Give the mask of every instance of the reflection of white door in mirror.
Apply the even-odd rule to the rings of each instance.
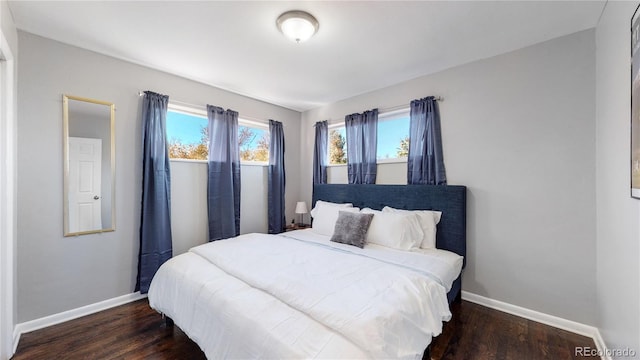
[[[101,178],[102,140],[90,138],[69,137],[69,232],[79,232],[97,230],[102,229],[101,210]]]
[[[64,202],[64,237],[115,231],[115,107],[113,103],[93,99],[63,95],[64,173],[64,186],[63,190]]]

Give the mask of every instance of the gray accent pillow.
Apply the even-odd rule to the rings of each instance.
[[[370,214],[356,213],[344,211],[339,211],[339,213],[334,230],[333,236],[331,237],[331,241],[356,246],[362,249],[366,242],[366,234],[373,218],[374,214]]]

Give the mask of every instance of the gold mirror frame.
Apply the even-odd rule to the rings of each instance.
[[[63,224],[64,230],[64,236],[74,236],[115,231],[115,105],[109,102],[87,98],[68,95],[63,95],[63,135],[64,157],[64,188],[63,192],[64,214]],[[70,164],[70,156],[77,160],[79,156],[91,153],[93,148],[100,149],[100,154],[87,161],[83,161],[81,167],[79,159]],[[92,170],[88,178],[93,179],[89,186],[93,188],[87,191],[87,182],[86,177],[78,174],[87,174],[86,169],[93,169],[92,165],[96,165],[97,158],[100,158],[100,164],[99,176],[94,176],[97,170]],[[86,133],[94,131],[101,136],[92,135],[80,137],[75,133]],[[88,120],[95,116],[93,120],[96,127],[89,122],[83,122],[84,114]],[[87,213],[89,215],[91,225],[87,224]],[[93,205],[87,199],[96,201]],[[100,178],[97,186],[95,178]],[[87,144],[81,141],[94,141]],[[102,150],[109,144],[107,151]],[[99,210],[99,214],[95,215],[95,210]],[[70,178],[73,171],[74,179]],[[105,174],[107,169],[111,174]],[[80,209],[90,209],[84,212]],[[71,187],[78,190],[73,192]],[[110,192],[106,197],[102,195]],[[82,131],[77,130],[82,127]],[[98,217],[100,226],[98,227]]]

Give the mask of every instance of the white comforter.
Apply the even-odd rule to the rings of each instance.
[[[377,249],[363,250],[319,239],[306,230],[282,235],[249,234],[192,248],[188,253],[175,257],[162,266],[154,278],[149,291],[149,302],[153,308],[170,316],[203,350],[209,359],[218,358],[419,358],[433,337],[442,331],[442,322],[451,319],[445,292],[450,285],[449,277],[442,260],[436,256],[429,262],[428,255]]]

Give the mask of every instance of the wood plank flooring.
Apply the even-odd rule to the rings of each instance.
[[[147,299],[138,301],[33,332],[22,335],[15,355],[11,360],[63,359],[67,360],[84,359],[187,359],[191,360],[206,359],[199,347],[186,336],[177,326],[166,327],[160,315],[149,307]]]
[[[82,359],[184,359],[192,360],[205,359],[204,353],[176,326],[167,328],[158,313],[151,309],[145,299],[64,323],[22,335],[14,360],[63,359],[67,360]],[[464,360],[505,359],[524,360],[551,359],[555,360],[570,359],[584,359],[575,355],[575,346],[595,347],[592,339],[554,328],[464,301],[458,301],[451,306],[455,317],[445,326],[443,333],[432,344],[431,359],[457,359]]]
[[[596,348],[593,339],[495,310],[463,300],[452,303],[451,311],[455,315],[445,326],[442,334],[433,341],[431,351],[431,359],[458,359],[462,360],[471,359],[500,359],[529,360],[548,359],[553,360],[576,359],[594,359],[576,355],[576,347],[585,347]]]

